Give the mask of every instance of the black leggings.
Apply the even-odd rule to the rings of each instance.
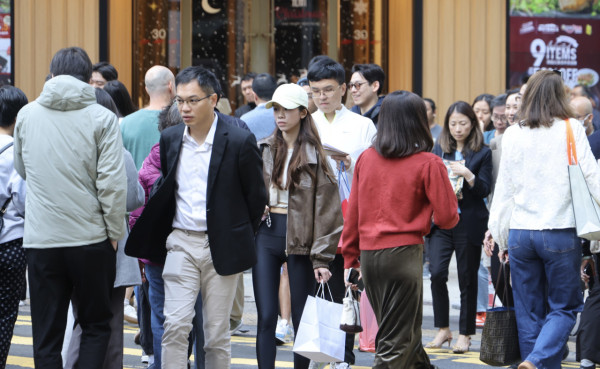
[[[257,337],[256,350],[259,369],[271,369],[275,367],[276,350],[275,333],[279,306],[278,291],[279,293],[280,272],[282,264],[287,261],[291,300],[292,319],[295,333],[297,331],[306,300],[309,294],[314,294],[316,283],[312,264],[308,255],[290,255],[286,258],[286,224],[287,216],[280,214],[270,214],[272,227],[268,227],[263,221],[256,236],[257,256],[257,262],[252,270],[254,291],[258,317]],[[294,369],[308,369],[309,359],[294,353]]]

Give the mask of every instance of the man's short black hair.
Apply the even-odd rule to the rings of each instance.
[[[500,94],[493,99],[490,104],[490,109],[493,113],[493,110],[495,107],[502,106],[506,105],[507,95],[505,94]]]
[[[118,73],[115,67],[107,62],[103,61],[100,62],[93,65],[92,70],[93,72],[97,72],[101,74],[103,78],[107,81],[117,80],[118,78]]]
[[[217,102],[221,95],[221,89],[220,84],[217,78],[214,73],[203,67],[199,66],[192,66],[186,68],[177,74],[176,79],[176,86],[183,84],[187,84],[195,80],[203,91],[208,94],[217,93]]]
[[[329,79],[333,79],[337,81],[340,85],[345,83],[345,71],[341,64],[328,57],[324,57],[319,60],[310,66],[308,72],[307,77],[310,82],[317,82],[323,80]]]
[[[28,100],[25,94],[18,88],[8,85],[0,86],[0,126],[5,128],[10,126],[15,123],[17,115],[21,108],[27,104]]]
[[[248,73],[247,73],[242,77],[241,81],[252,81],[257,75],[256,73],[250,72]]]
[[[379,65],[375,64],[355,64],[352,68],[351,72],[353,74],[357,72],[361,74],[365,78],[369,84],[373,84],[376,80],[379,82],[379,87],[377,91],[378,95],[382,94],[385,80],[385,74],[383,70]]]
[[[311,59],[308,64],[307,69],[310,69],[314,64],[324,60],[329,60],[334,61],[329,56],[325,55],[317,55],[312,58]]]
[[[277,82],[274,77],[266,73],[262,73],[257,75],[254,79],[252,83],[252,89],[257,96],[262,100],[268,101],[272,99],[273,94],[277,87]]]
[[[423,98],[423,100],[428,102],[430,105],[433,112],[436,112],[436,105],[434,101],[430,98]]]
[[[88,83],[91,77],[92,71],[92,63],[87,53],[82,48],[76,47],[70,47],[59,50],[53,57],[50,66],[50,71],[53,76],[65,75],[69,75],[78,79],[86,83]]]

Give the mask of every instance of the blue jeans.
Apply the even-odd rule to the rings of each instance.
[[[149,283],[149,298],[151,309],[151,323],[153,336],[154,358],[154,369],[161,369],[161,346],[164,329],[163,325],[165,320],[163,312],[165,296],[164,289],[164,282],[162,277],[163,267],[154,265],[146,264],[145,269],[146,277]],[[196,369],[204,369],[204,359],[205,355],[204,348],[204,338],[202,308],[202,299],[199,293],[196,303],[192,334],[195,338],[195,361]]]
[[[519,337],[519,343],[522,359],[530,362],[540,369],[557,369],[561,367],[563,348],[574,325],[577,311],[581,311],[583,296],[580,288],[579,273],[581,257],[581,245],[574,228],[565,229],[545,230],[539,231],[510,229],[508,247],[510,259],[513,292]]]

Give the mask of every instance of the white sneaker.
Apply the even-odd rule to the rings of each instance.
[[[134,307],[128,304],[124,305],[124,320],[130,323],[134,324],[138,324],[137,315],[137,313]]]
[[[294,334],[293,329],[288,323],[287,319],[280,319],[277,324],[276,328],[275,337],[278,344],[282,344],[289,343],[293,341]]]
[[[344,362],[340,362],[342,363],[336,363],[335,365],[335,369],[351,369],[351,368],[349,364]]]
[[[144,353],[143,353],[141,357],[141,362],[144,363],[148,363],[149,360],[149,356]]]

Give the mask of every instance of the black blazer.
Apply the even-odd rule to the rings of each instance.
[[[236,118],[225,119],[219,114],[209,167],[207,191],[207,228],[212,259],[216,272],[221,275],[229,275],[241,272],[253,266],[256,262],[254,235],[258,228],[267,201],[265,186],[262,175],[262,160],[254,135],[240,126]],[[152,194],[145,208],[130,233],[125,250],[127,255],[144,259],[163,264],[166,257],[166,240],[171,231],[176,208],[175,196],[176,184],[176,174],[185,126],[181,124],[164,130],[161,135],[160,142],[161,175],[154,186]]]
[[[479,152],[469,152],[463,155],[465,160],[465,165],[476,177],[472,189],[465,180],[462,192],[463,196],[462,200],[457,202],[461,212],[460,217],[465,223],[468,232],[468,238],[470,243],[481,246],[487,227],[489,212],[485,204],[484,199],[490,194],[492,179],[492,158],[491,151],[487,146],[483,146]],[[433,149],[433,153],[443,159],[450,160],[454,160],[454,153],[448,154],[443,152],[439,144],[436,144]]]

